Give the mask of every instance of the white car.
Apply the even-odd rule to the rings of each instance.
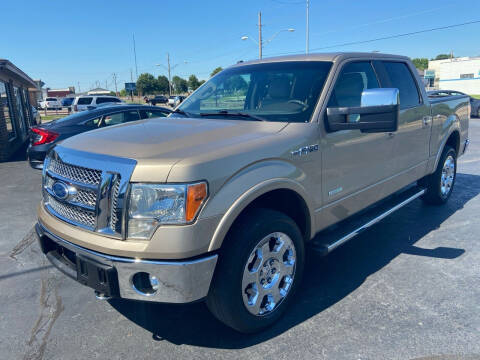
[[[58,98],[54,97],[47,97],[46,99],[40,102],[40,107],[43,109],[57,109],[61,110],[62,108],[61,102],[60,102]]]
[[[173,108],[175,105],[176,100],[177,96],[175,95],[171,95],[173,96],[169,96],[168,101],[168,105],[172,106]]]
[[[119,104],[124,102],[120,99],[114,96],[96,95],[86,95],[84,96],[77,96],[72,104],[72,108],[74,112],[76,112],[94,109],[102,104]]]

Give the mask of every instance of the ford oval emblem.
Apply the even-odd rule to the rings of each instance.
[[[56,181],[52,186],[52,190],[53,192],[56,197],[62,200],[66,200],[69,196],[69,188],[65,183],[58,181]]]

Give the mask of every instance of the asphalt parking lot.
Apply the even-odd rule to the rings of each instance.
[[[34,237],[35,209],[40,199],[41,173],[29,168],[21,156],[11,162],[0,164],[0,253],[0,359],[177,359],[184,358],[207,359],[217,358],[244,359],[480,359],[480,151],[480,119],[472,119],[470,129],[471,144],[468,152],[459,162],[457,180],[453,194],[448,204],[442,207],[427,206],[417,199],[327,257],[309,256],[304,281],[297,300],[278,324],[263,333],[248,336],[236,333],[218,322],[211,316],[203,303],[179,306],[119,300],[105,301],[96,300],[92,290],[73,281],[51,267],[41,253]]]

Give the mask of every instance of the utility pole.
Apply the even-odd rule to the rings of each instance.
[[[167,53],[167,64],[168,72],[169,90],[169,96],[173,95],[172,94],[171,74],[171,70],[170,61],[169,53]]]
[[[306,0],[306,54],[310,53],[309,52],[309,0]]]
[[[78,82],[77,81],[78,89],[79,94],[81,92],[80,87],[80,83]]]
[[[261,12],[259,12],[258,15],[258,19],[259,37],[258,43],[259,47],[259,59],[262,59],[262,49],[263,45],[262,40],[262,29],[261,16]]]
[[[136,50],[135,39],[134,34],[132,34],[133,36],[133,47],[135,63],[136,75],[136,79],[138,79],[138,70],[137,63]]]
[[[116,96],[118,96],[117,83],[116,73],[113,73],[113,78],[115,86],[115,92]]]
[[[107,78],[105,81],[105,89],[107,89],[108,90]]]
[[[131,77],[131,81],[133,84],[133,72],[131,68],[130,70]],[[131,99],[133,102],[133,90],[131,90],[130,97],[131,95]]]

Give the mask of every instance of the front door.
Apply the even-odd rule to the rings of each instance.
[[[325,133],[322,139],[322,188],[323,206],[317,217],[321,228],[340,221],[375,201],[381,194],[382,190],[379,184],[394,173],[394,169],[392,165],[393,147],[393,136],[388,133],[364,133],[359,130],[346,130],[331,132],[326,129]],[[361,98],[363,90],[380,87],[380,83],[370,61],[356,61],[345,64],[341,69],[329,98],[327,107],[348,107],[361,106]]]

